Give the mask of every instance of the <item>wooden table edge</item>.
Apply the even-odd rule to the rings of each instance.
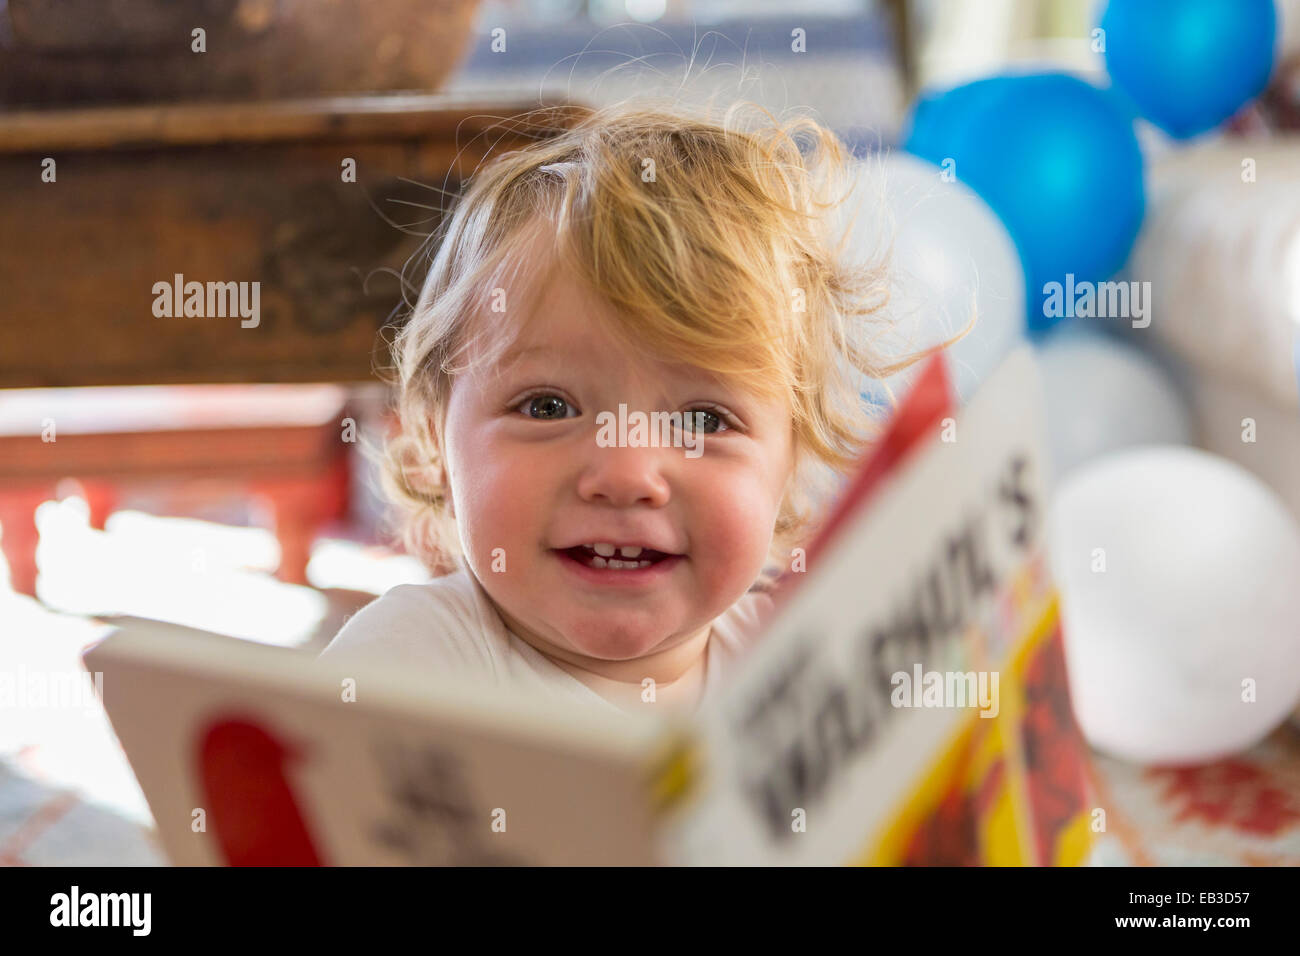
[[[544,138],[570,127],[590,112],[591,107],[571,101],[496,98],[483,95],[403,93],[321,97],[254,102],[197,102],[178,104],[0,111],[0,154],[60,150],[67,151],[223,144],[289,143],[367,138],[396,139],[461,136],[474,137],[496,130],[502,135],[521,138]]]

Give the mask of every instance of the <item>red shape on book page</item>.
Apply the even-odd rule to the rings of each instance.
[[[249,719],[218,719],[199,735],[200,777],[210,823],[228,866],[322,866],[287,773],[288,766],[299,754],[275,734]]]
[[[1023,680],[1025,704],[1019,730],[1024,758],[1025,782],[1034,824],[1038,865],[1054,865],[1061,834],[1089,807],[1090,797],[1087,773],[1087,746],[1073,715],[1069,690],[1062,630],[1058,620],[1049,639],[1040,645],[1026,665]]]
[[[909,391],[889,421],[885,432],[864,456],[853,478],[837,499],[830,514],[806,551],[807,571],[798,574],[786,572],[778,582],[778,592],[787,596],[795,580],[804,578],[829,545],[874,496],[889,475],[931,435],[943,418],[953,413],[954,405],[951,381],[944,355],[940,351],[929,358]]]

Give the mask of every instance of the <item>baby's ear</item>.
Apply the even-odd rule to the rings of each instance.
[[[447,470],[443,459],[440,453],[431,467],[432,479],[443,496],[449,514],[454,517],[455,513],[451,487]]]
[[[444,445],[443,435],[435,416],[430,416],[425,423],[432,446],[432,467],[437,475],[437,479],[441,482],[446,480]]]
[[[446,465],[445,444],[443,437],[443,426],[445,426],[445,412],[430,415],[427,422],[428,431],[433,443],[434,459],[432,466],[434,478],[443,493],[448,512],[454,519],[455,511],[448,470]]]

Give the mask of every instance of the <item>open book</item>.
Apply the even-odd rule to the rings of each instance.
[[[102,672],[103,702],[153,810],[162,844],[176,864],[1074,864],[1086,855],[1090,835],[1086,751],[1071,711],[1056,600],[1042,546],[1045,512],[1041,383],[1028,348],[1011,355],[963,411],[953,410],[944,359],[932,357],[807,554],[795,553],[777,591],[777,608],[740,671],[694,714],[608,725],[566,704],[451,683],[444,687],[351,663],[345,679],[311,666],[303,654],[161,624],[132,624],[85,652],[87,669]]]

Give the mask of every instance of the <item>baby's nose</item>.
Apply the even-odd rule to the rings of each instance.
[[[661,507],[670,499],[670,484],[663,470],[665,449],[650,447],[594,447],[578,480],[578,493],[586,500],[602,500],[619,507],[628,507],[639,504]]]

